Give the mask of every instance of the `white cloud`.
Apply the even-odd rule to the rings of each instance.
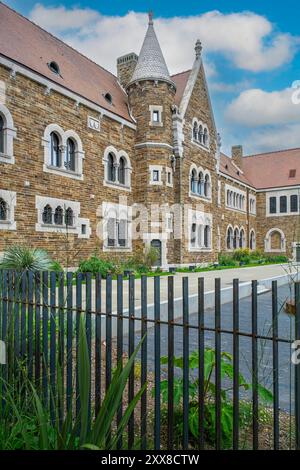
[[[242,81],[234,83],[213,82],[210,82],[210,87],[209,85],[210,90],[220,93],[236,93],[247,88],[249,88],[250,84],[250,80],[242,80]]]
[[[233,122],[249,127],[254,127],[293,123],[300,121],[300,105],[293,104],[293,96],[296,90],[292,88],[288,88],[284,90],[269,92],[259,89],[251,89],[243,92],[234,100],[230,103],[226,111],[225,116]]]
[[[300,122],[295,124],[263,129],[259,129],[255,132],[252,132],[244,142],[244,146],[249,154],[254,153],[288,149],[289,148],[296,148],[300,147]]]
[[[56,32],[56,33],[65,32],[69,30],[80,29],[87,27],[93,22],[98,21],[102,18],[97,11],[86,8],[87,9],[74,8],[68,11],[64,6],[53,8],[46,8],[41,4],[36,4],[31,13],[31,19],[46,29]]]
[[[198,37],[203,43],[205,52],[221,53],[236,67],[254,72],[273,69],[281,66],[292,59],[299,44],[299,39],[287,34],[275,32],[272,25],[266,18],[250,12],[223,14],[217,11],[212,11],[202,15],[186,17],[174,17],[169,19],[159,18],[154,22],[170,71],[174,73],[190,68],[194,58],[193,45]],[[132,51],[139,52],[145,33],[147,18],[145,14],[130,12],[124,16],[104,16],[95,10],[76,8],[68,9],[64,7],[48,8],[38,3],[33,9],[30,16],[33,21],[55,34],[59,35],[71,45],[108,69],[114,71],[116,57]]]

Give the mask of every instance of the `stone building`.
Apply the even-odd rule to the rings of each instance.
[[[300,149],[244,157],[242,146],[233,147],[231,158],[221,153],[221,139],[217,132],[202,60],[202,47],[200,41],[196,41],[194,62],[190,71],[170,76],[150,15],[148,28],[140,54],[130,53],[117,59],[118,77],[115,76],[0,2],[0,253],[8,245],[21,243],[47,249],[55,259],[72,265],[96,252],[108,256],[131,256],[139,248],[155,246],[160,252],[159,264],[163,266],[205,263],[216,260],[219,252],[230,251],[240,247],[287,254],[296,258],[298,235],[300,173]]]

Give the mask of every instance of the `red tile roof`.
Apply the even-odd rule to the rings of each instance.
[[[171,78],[174,82],[176,86],[175,105],[179,106],[189,77],[191,70],[189,70],[177,74],[172,76],[171,77]]]
[[[18,63],[92,102],[131,122],[127,105],[127,96],[119,84],[115,76],[92,61],[16,12],[0,2],[0,54]],[[61,76],[51,72],[47,64],[54,61],[59,65]],[[112,97],[112,103],[110,106],[104,96],[108,92]]]
[[[243,161],[242,168],[247,177],[257,189],[263,189],[281,187],[300,185],[300,148],[286,150],[266,153],[243,157]],[[292,170],[296,170],[295,177],[291,177],[290,172]]]
[[[244,171],[240,169],[233,163],[232,158],[229,157],[224,154],[221,154],[220,165],[220,171],[224,174],[240,182],[250,186],[253,186],[252,182],[248,179],[248,175],[246,175]]]

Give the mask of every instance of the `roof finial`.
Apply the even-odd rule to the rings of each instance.
[[[149,23],[147,24],[152,25],[153,25],[153,11],[149,11],[148,14],[149,19]]]
[[[196,59],[200,58],[202,50],[203,49],[201,41],[198,39],[196,42],[195,49],[196,55]]]

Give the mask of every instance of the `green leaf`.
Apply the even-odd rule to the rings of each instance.
[[[259,397],[264,401],[267,402],[272,402],[273,400],[273,394],[266,388],[259,384],[258,385],[257,389]]]

